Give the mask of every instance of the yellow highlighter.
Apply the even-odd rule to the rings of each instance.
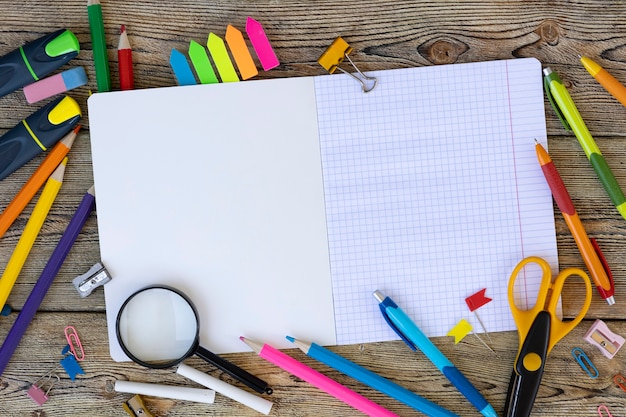
[[[38,235],[51,207],[57,196],[63,180],[67,158],[65,158],[48,179],[39,199],[36,204],[10,259],[0,279],[0,308],[4,306],[13,287],[30,252],[35,240]]]
[[[626,198],[596,143],[585,124],[572,99],[557,73],[548,68],[543,69],[544,77],[544,85],[548,98],[553,106],[565,128],[573,131],[586,155],[604,187],[620,214],[626,219]]]

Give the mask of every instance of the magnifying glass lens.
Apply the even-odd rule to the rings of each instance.
[[[193,308],[185,298],[176,292],[166,288],[157,287],[138,292],[128,300],[119,315],[118,320],[118,334],[121,343],[128,353],[136,359],[147,364],[156,366],[167,363],[176,362],[190,354],[198,335],[198,322],[196,314]]]

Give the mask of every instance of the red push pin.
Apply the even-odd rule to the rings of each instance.
[[[492,342],[491,338],[482,321],[476,310],[481,307],[492,301],[492,299],[485,296],[486,288],[483,289],[470,296],[465,299],[467,305],[470,311],[474,313],[485,333],[490,342]]]

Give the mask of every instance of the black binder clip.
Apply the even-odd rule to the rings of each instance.
[[[374,77],[368,77],[361,72],[352,61],[348,55],[354,50],[344,39],[338,36],[319,58],[318,63],[331,74],[335,72],[337,69],[355,79],[361,84],[363,92],[367,93],[373,90],[377,83],[377,79]],[[348,72],[338,66],[345,60],[346,58],[355,70],[356,70],[360,77]],[[368,88],[368,83],[372,85]]]

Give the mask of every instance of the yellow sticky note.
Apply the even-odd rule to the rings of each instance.
[[[453,336],[455,339],[455,344],[458,344],[468,333],[472,332],[473,328],[470,323],[465,320],[466,319],[461,319],[447,334],[447,336]]]
[[[213,33],[210,33],[207,42],[207,47],[216,66],[222,82],[238,82],[239,78],[237,74],[230,58],[223,39],[222,39]]]

